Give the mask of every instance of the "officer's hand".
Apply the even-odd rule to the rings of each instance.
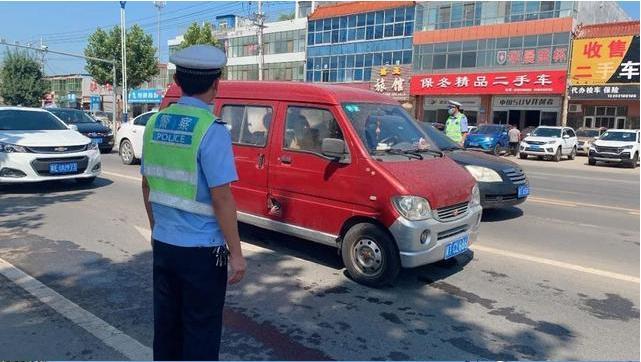
[[[239,254],[231,254],[230,257],[229,262],[231,269],[231,275],[228,280],[228,284],[235,284],[241,281],[245,274],[246,268],[246,262],[242,254],[238,253]]]

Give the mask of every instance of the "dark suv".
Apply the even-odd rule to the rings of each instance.
[[[114,144],[114,139],[112,130],[87,114],[82,110],[70,108],[48,108],[46,109],[52,113],[68,125],[73,125],[77,127],[78,132],[89,138],[98,145],[101,153],[108,153],[112,151]]]

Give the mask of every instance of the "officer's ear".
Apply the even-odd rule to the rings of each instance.
[[[176,74],[174,72],[173,77],[173,79],[176,84],[180,87],[180,83]]]

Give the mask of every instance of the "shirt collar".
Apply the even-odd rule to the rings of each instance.
[[[181,96],[177,103],[182,105],[191,106],[204,109],[206,110],[210,110],[211,106],[199,99],[194,97],[188,96]]]

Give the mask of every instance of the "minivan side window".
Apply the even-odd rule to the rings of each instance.
[[[134,120],[134,125],[142,126],[146,126],[146,124],[150,118],[154,113],[146,113],[148,114],[144,114],[138,117]]]
[[[567,129],[567,134],[571,137],[576,137],[576,136],[575,132],[571,129]]]
[[[344,139],[342,132],[337,122],[331,112],[325,109],[307,107],[289,106],[287,111],[284,142],[283,147],[289,150],[298,150],[321,154],[321,147],[323,139],[328,138]]]
[[[221,117],[224,122],[231,126],[231,138],[233,143],[241,145],[246,145],[264,147],[266,144],[273,113],[272,108],[267,106],[241,105],[226,105],[222,107]]]

